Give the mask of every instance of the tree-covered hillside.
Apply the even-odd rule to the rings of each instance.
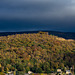
[[[5,71],[18,69],[16,70],[20,71],[24,71],[26,72],[30,70],[34,72],[44,72],[48,73],[52,71],[54,71],[58,68],[63,68],[61,69],[65,70],[65,67],[70,67],[74,65],[75,65],[75,41],[73,40],[68,40],[51,35],[48,35],[46,31],[46,33],[44,32],[39,32],[41,33],[27,34],[18,34],[5,36],[1,36],[0,39],[0,71]]]

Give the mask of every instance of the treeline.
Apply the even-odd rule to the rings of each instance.
[[[28,72],[30,70],[37,73],[43,73],[41,72],[48,73],[49,73],[53,71],[56,71],[57,68],[61,68],[64,72],[65,71],[65,67],[69,68],[73,66],[74,64],[75,66],[75,41],[61,40],[59,40],[59,37],[51,35],[47,35],[49,34],[44,32],[38,32],[40,33],[28,34],[18,34],[5,36],[1,36],[0,39],[0,71],[4,72],[5,70],[6,72],[10,70],[15,71],[13,70],[22,71]]]

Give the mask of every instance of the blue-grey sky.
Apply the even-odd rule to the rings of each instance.
[[[75,26],[75,0],[0,0],[0,30],[1,32],[4,31],[2,32],[7,31],[24,31],[39,30],[51,30],[56,31],[71,32],[75,32],[75,28],[74,30]]]

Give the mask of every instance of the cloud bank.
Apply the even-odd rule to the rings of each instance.
[[[51,30],[66,31],[71,31],[75,32],[74,27],[75,29],[75,20],[74,22],[75,18],[75,0],[1,0],[0,3],[0,27],[3,28],[4,26],[7,27],[8,31],[10,29],[10,30],[14,30],[12,29],[11,28],[12,27],[18,30],[23,30],[27,29],[31,30],[31,29],[33,30],[37,30],[35,29],[40,30],[42,29],[45,30],[43,29],[47,30]],[[20,20],[20,22],[16,21],[14,20]],[[1,21],[3,20],[8,20],[8,21]],[[11,19],[10,23],[9,24],[9,19],[10,21]],[[2,25],[3,23],[3,27]],[[27,25],[27,28],[26,27]],[[17,28],[18,27],[20,28]]]

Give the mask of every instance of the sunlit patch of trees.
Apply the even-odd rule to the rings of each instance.
[[[71,67],[73,65],[75,65],[75,41],[73,40],[74,41],[69,41],[65,39],[66,41],[57,40],[59,39],[59,37],[51,35],[47,35],[49,34],[44,32],[38,32],[40,33],[28,34],[20,34],[12,35],[4,36],[0,36],[0,70],[1,72],[6,71],[6,72],[10,70],[14,71],[15,69],[19,71],[23,71],[28,72],[30,70],[34,72],[39,73],[43,72],[48,73],[52,71],[54,71],[58,68],[62,68],[64,70],[66,66]]]

